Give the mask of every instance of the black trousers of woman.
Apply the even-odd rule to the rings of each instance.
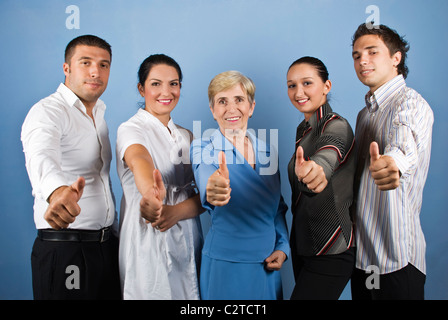
[[[337,300],[340,296],[347,284],[353,272],[355,259],[355,248],[351,248],[342,253],[333,255],[311,256],[306,256],[292,255],[292,260],[294,273],[296,284],[291,296],[291,300]]]

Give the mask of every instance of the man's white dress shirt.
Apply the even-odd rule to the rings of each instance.
[[[34,218],[37,229],[52,228],[43,217],[48,205],[47,198],[60,186],[69,186],[81,176],[85,177],[86,185],[81,198],[78,203],[82,211],[68,228],[77,229],[96,230],[113,225],[115,218],[115,207],[109,174],[111,157],[112,157],[107,125],[104,119],[105,104],[99,99],[93,109],[94,121],[86,112],[86,108],[78,97],[64,84],[60,84],[56,92],[35,104],[30,110],[23,124],[21,136],[28,174],[32,185],[32,193],[35,198],[34,205]]]

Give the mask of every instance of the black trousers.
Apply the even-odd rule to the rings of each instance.
[[[367,273],[363,270],[357,269],[355,267],[351,281],[352,299],[355,300],[424,300],[424,287],[426,276],[411,264],[409,264],[405,267],[392,273],[379,275],[379,279],[378,288],[368,289],[366,282],[373,283],[374,281],[370,281],[374,273]]]
[[[118,241],[116,237],[112,236],[105,242],[63,241],[46,241],[37,237],[34,243],[31,256],[33,289],[34,299],[39,300],[53,300],[58,299],[69,300],[73,299],[82,300],[121,299],[120,285],[118,267]]]
[[[337,300],[340,296],[347,284],[351,276],[354,266],[355,257],[354,248],[351,248],[341,254],[317,256],[304,256],[292,255],[292,260],[294,273],[296,284],[291,296],[291,300]]]

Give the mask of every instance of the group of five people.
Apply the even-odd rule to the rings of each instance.
[[[208,136],[195,139],[190,131],[174,123],[171,113],[179,102],[182,82],[181,68],[173,58],[156,53],[143,61],[138,72],[138,91],[144,99],[144,107],[118,128],[116,148],[117,169],[123,191],[119,223],[116,217],[109,173],[112,156],[104,115],[105,105],[99,98],[107,87],[112,56],[109,44],[96,36],[80,36],[67,45],[64,66],[65,81],[56,92],[32,107],[22,127],[22,138],[27,168],[35,197],[34,214],[38,234],[32,252],[33,291],[36,299],[80,298],[91,299],[283,299],[280,269],[287,258],[292,258],[295,286],[290,299],[338,299],[350,279],[353,299],[424,299],[425,242],[419,219],[423,188],[429,167],[433,114],[425,99],[405,84],[407,43],[393,30],[383,25],[376,28],[363,24],[357,29],[352,42],[354,67],[359,80],[370,89],[366,96],[366,106],[358,115],[355,133],[346,119],[331,109],[328,97],[332,85],[327,68],[321,60],[313,57],[302,57],[291,64],[286,75],[287,92],[293,106],[305,116],[297,128],[295,144],[287,170],[292,193],[291,210],[293,217],[290,238],[285,217],[288,208],[282,196],[279,169],[269,171],[267,159],[278,159],[277,149],[253,134],[247,125],[255,110],[255,83],[238,71],[226,71],[214,77],[208,87],[209,108],[219,127]],[[66,268],[71,265],[79,266],[81,279],[79,289],[69,290],[66,285]],[[381,288],[372,290],[366,287],[366,269],[372,265],[379,269]],[[210,214],[211,223],[204,242],[199,216],[204,210]]]

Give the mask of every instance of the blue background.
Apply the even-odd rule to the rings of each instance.
[[[33,219],[31,188],[26,171],[20,138],[21,125],[30,107],[39,100],[51,94],[64,79],[62,69],[64,48],[70,40],[82,34],[96,34],[112,44],[113,56],[109,85],[102,97],[108,107],[106,117],[109,125],[111,142],[114,149],[117,127],[136,112],[141,99],[137,90],[137,71],[140,64],[149,54],[164,53],[173,57],[181,65],[184,75],[181,99],[172,116],[177,123],[192,130],[193,121],[201,121],[202,131],[216,127],[208,108],[207,87],[211,78],[222,71],[237,69],[253,79],[257,86],[255,114],[248,124],[253,129],[278,129],[282,193],[290,205],[290,194],[286,168],[293,149],[296,127],[303,117],[290,103],[286,89],[286,70],[294,60],[305,55],[317,56],[327,65],[333,85],[330,101],[333,109],[348,119],[354,130],[357,112],[363,107],[363,99],[367,89],[356,77],[351,56],[351,38],[358,25],[372,14],[365,9],[372,4],[380,8],[380,22],[394,28],[410,42],[408,86],[416,89],[430,103],[435,115],[431,164],[424,194],[421,221],[427,241],[427,270],[426,299],[448,299],[448,238],[446,230],[448,216],[443,204],[448,195],[445,183],[448,179],[446,168],[448,126],[445,102],[448,42],[446,18],[448,1],[372,0],[319,1],[303,0],[165,0],[144,1],[134,0],[73,1],[47,0],[36,1],[1,0],[0,5],[0,94],[1,100],[0,135],[0,299],[32,299],[30,256],[32,245],[36,234]],[[80,9],[80,29],[68,29],[66,7],[73,4]],[[285,297],[289,298],[294,283],[291,264],[289,260],[282,271]],[[118,208],[122,191],[116,172],[114,153],[111,175]],[[348,286],[340,299],[351,299],[350,290]],[[203,222],[206,229],[208,221],[204,214]],[[290,225],[291,215],[289,210],[287,218]]]

